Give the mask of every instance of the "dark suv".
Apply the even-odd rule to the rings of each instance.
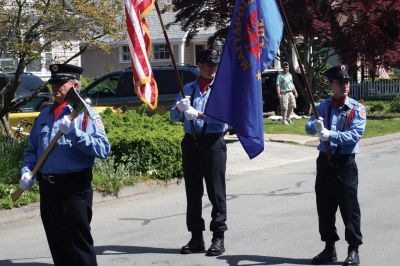
[[[131,68],[112,72],[97,79],[85,88],[81,93],[82,97],[89,98],[94,106],[107,106],[121,108],[138,108],[142,103],[139,98],[135,95]],[[162,113],[167,112],[174,102],[179,89],[173,66],[162,66],[160,67],[152,67],[156,81],[158,85],[158,106],[155,112]],[[185,84],[198,78],[199,71],[196,66],[179,66],[178,71],[183,84]]]
[[[263,112],[275,112],[275,114],[280,115],[280,103],[276,91],[276,82],[279,71],[277,70],[271,70],[273,71],[264,72],[262,75],[262,82],[263,104]],[[308,97],[304,89],[304,85],[301,83],[300,85],[296,84],[296,89],[298,93],[298,98],[296,98],[296,102],[297,108],[294,110],[296,114],[300,115],[307,114],[309,109],[309,102]],[[297,73],[297,77],[301,82],[302,78],[301,75]]]

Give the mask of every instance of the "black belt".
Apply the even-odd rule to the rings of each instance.
[[[44,180],[51,184],[58,183],[62,183],[72,181],[75,179],[73,178],[82,178],[88,176],[90,176],[91,170],[91,168],[86,168],[81,171],[72,173],[60,174],[49,174],[39,173],[39,176]]]
[[[355,154],[344,154],[335,153],[331,154],[331,160],[332,160],[345,161],[343,162],[354,160],[355,156]],[[329,159],[327,154],[323,152],[320,152],[319,155],[323,158]]]
[[[199,138],[207,139],[207,138],[211,139],[221,137],[223,136],[223,133],[207,133],[209,134],[205,134],[195,135]],[[185,137],[192,137],[192,134],[189,133],[185,133]]]

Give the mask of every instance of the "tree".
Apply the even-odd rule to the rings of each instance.
[[[99,47],[106,51],[110,48],[107,42],[110,38],[117,40],[124,38],[120,26],[124,25],[123,2],[116,0],[83,0],[77,1],[65,0],[61,1],[43,0],[38,1],[26,0],[0,0],[0,56],[6,53],[14,56],[17,61],[15,78],[0,91],[0,117],[6,132],[11,135],[6,117],[10,104],[13,99],[20,80],[20,76],[28,64],[41,57],[41,53],[56,45],[65,48],[71,47],[71,40],[77,40],[82,43],[80,51],[74,57],[84,52],[89,45]],[[68,62],[71,58],[65,61],[60,63]]]
[[[325,70],[326,60],[335,53],[333,50],[325,49],[331,44],[331,23],[333,14],[330,1],[292,0],[285,0],[283,4],[293,33],[296,37],[297,43],[299,47],[300,58],[304,65],[309,83],[313,88],[313,74],[317,75]],[[215,39],[224,39],[229,25],[232,14],[235,0],[213,0],[197,1],[173,0],[174,10],[177,12],[175,22],[181,24],[181,29],[188,32],[187,42],[195,36],[199,28],[215,26],[217,29],[216,33],[208,40],[211,45]],[[290,63],[293,72],[293,50],[286,29],[280,48],[282,57]],[[295,83],[298,85],[302,82],[295,79]],[[301,90],[300,93],[306,93]]]
[[[376,65],[381,64],[388,66],[397,66],[400,62],[400,42],[399,38],[400,4],[399,0],[387,0],[367,1],[361,0],[351,1],[345,0],[341,1],[329,0],[325,1],[319,0],[282,0],[291,28],[296,39],[301,59],[307,73],[307,79],[312,87],[317,88],[314,84],[320,84],[321,75],[327,67],[326,62],[331,56],[338,54],[342,62],[347,62],[354,73],[358,70],[357,62],[362,62],[361,68],[369,68],[373,77]],[[209,43],[216,39],[225,37],[234,5],[235,0],[213,0],[197,1],[173,0],[174,9],[177,13],[175,23],[179,23],[184,31],[188,31],[188,41],[195,36],[198,28],[216,26],[217,30],[214,36],[210,38]],[[281,44],[281,56],[287,60],[293,68],[293,52],[286,33]]]
[[[332,41],[332,20],[333,22],[332,1],[291,0],[282,1],[284,10],[281,9],[281,14],[286,13],[292,33],[295,37],[300,59],[303,64],[306,74],[307,80],[311,88],[315,91],[319,91],[323,90],[323,74],[326,69],[326,65],[329,58],[335,54],[335,50],[329,49]],[[285,26],[285,33],[281,45],[281,57],[283,56],[293,68],[294,63],[291,58],[295,58],[293,49],[288,36],[288,28]],[[300,82],[294,74],[294,82],[299,88]],[[307,98],[305,90],[298,90],[303,97]]]
[[[362,70],[368,69],[371,77],[374,81],[376,65],[396,66],[400,64],[400,55],[398,51],[400,50],[400,27],[399,23],[400,19],[400,2],[397,0],[383,0],[369,1],[357,0],[355,1],[344,1],[339,5],[334,6],[334,13],[339,22],[334,29],[335,36],[337,36],[334,40],[333,45],[338,53],[343,62],[349,62],[353,69],[358,69],[357,62],[359,62]]]
[[[177,12],[174,23],[180,23],[182,31],[188,32],[186,41],[189,42],[198,32],[199,28],[207,28],[215,26],[217,31],[215,33],[209,40],[209,45],[212,45],[216,39],[223,39],[225,38],[232,14],[234,6],[235,0],[210,0],[198,1],[176,0],[172,0],[173,10]]]

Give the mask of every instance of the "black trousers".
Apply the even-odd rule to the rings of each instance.
[[[212,220],[210,224],[210,230],[214,232],[223,232],[227,230],[226,220],[227,218],[226,195],[226,188],[225,177],[227,156],[226,149],[226,144],[221,134],[208,134],[200,136],[196,142],[190,135],[186,134],[182,142],[182,146],[183,166],[185,183],[187,202],[187,210],[186,221],[188,230],[192,232],[205,231],[205,225],[202,216],[202,197],[204,193],[203,177],[205,180],[208,197],[212,205],[212,211],[211,216]]]
[[[40,204],[41,216],[52,256],[55,265],[75,266],[78,265],[97,265],[96,257],[90,228],[90,224],[92,217],[92,207],[93,191],[91,186],[92,174],[91,169],[87,169],[79,173],[50,177],[51,184],[43,175],[39,174],[40,198]]]
[[[362,244],[362,236],[360,226],[361,216],[357,193],[358,187],[358,169],[356,164],[354,155],[334,155],[330,162],[325,153],[320,153],[317,162],[317,174],[315,187],[317,207],[319,222],[319,229],[322,241],[329,242],[336,242],[339,238],[335,225],[337,207],[339,207],[345,227],[345,238],[349,245],[355,245],[357,246]]]

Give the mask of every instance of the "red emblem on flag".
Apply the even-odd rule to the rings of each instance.
[[[137,95],[140,99],[152,109],[154,110],[157,106],[158,91],[156,82],[150,65],[149,58],[151,51],[151,45],[149,33],[145,17],[150,11],[154,4],[154,0],[125,0],[125,10],[128,35],[128,41],[132,65],[133,80],[135,85],[134,88]]]

